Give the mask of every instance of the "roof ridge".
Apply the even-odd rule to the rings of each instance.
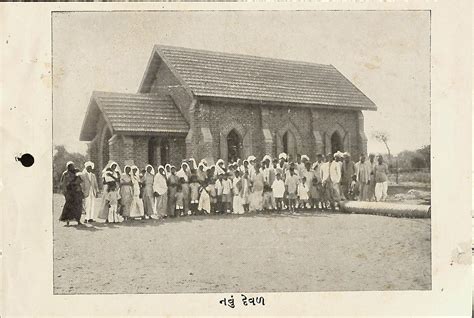
[[[310,65],[316,66],[333,67],[333,64],[326,64],[307,61],[286,59],[255,55],[251,54],[236,53],[215,51],[203,49],[199,49],[186,47],[175,46],[169,45],[155,44],[155,49],[160,48],[177,49],[189,51],[191,52],[208,53],[215,55],[218,55],[227,57],[231,56],[236,57],[249,58],[253,58],[270,61],[291,63],[295,64],[299,64],[307,66]]]
[[[120,95],[124,96],[137,97],[155,97],[172,98],[170,94],[166,94],[160,93],[161,94],[153,93],[125,93],[121,92],[101,91],[95,90],[91,92],[93,96],[103,95],[114,96]]]

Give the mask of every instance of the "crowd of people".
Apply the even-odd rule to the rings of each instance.
[[[381,156],[369,155],[368,161],[363,153],[355,164],[349,153],[338,152],[325,155],[319,154],[315,162],[310,162],[309,157],[305,155],[297,155],[295,163],[284,153],[273,159],[267,154],[260,160],[253,156],[226,165],[223,159],[218,159],[215,165],[210,165],[203,159],[197,164],[193,158],[183,160],[179,168],[169,164],[157,166],[156,172],[152,165],[147,165],[142,171],[135,165],[124,167],[123,172],[115,161],[110,161],[101,173],[102,183],[102,198],[96,210],[95,199],[100,194],[97,179],[93,171],[94,163],[87,161],[82,171],[76,169],[73,162],[68,162],[61,178],[61,187],[66,200],[60,219],[69,225],[69,221],[75,220],[81,225],[81,216],[85,213],[85,223],[95,222],[94,217],[113,223],[137,219],[161,219],[169,217],[182,217],[190,215],[231,213],[236,214],[277,212],[287,211],[293,213],[297,210],[337,210],[342,200],[383,201],[387,198],[388,177],[388,167]]]

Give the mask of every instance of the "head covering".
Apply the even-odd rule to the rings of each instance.
[[[127,165],[125,165],[124,169],[124,173],[126,173],[126,169],[127,167],[130,168],[131,171],[131,166]]]
[[[191,164],[191,169],[196,170],[197,168],[196,162],[194,158],[190,158],[189,161]]]
[[[337,151],[334,155],[335,157],[339,157],[339,158],[343,157],[343,153],[339,151]]]
[[[225,173],[224,169],[219,166],[220,163],[224,164],[224,160],[220,159],[218,160],[217,161],[215,167],[215,175],[219,175]]]
[[[163,171],[166,172],[165,168],[161,165],[159,165],[157,169],[158,173],[160,173],[160,169],[161,169],[165,170]]]
[[[204,159],[203,158],[200,162],[200,164],[203,164],[206,168],[208,165],[208,164],[206,160]]]
[[[110,168],[111,168],[111,166],[115,164],[116,166],[115,171],[113,172],[117,172],[120,176],[121,172],[119,165],[114,161],[110,160],[109,161],[102,171],[102,175],[104,178],[104,175],[107,169]]]
[[[309,157],[306,155],[302,155],[301,158],[301,160],[307,159],[305,160],[309,161]]]
[[[88,162],[85,162],[84,166],[85,168],[90,167],[92,168],[90,169],[94,169],[94,163],[90,161],[86,161]]]
[[[351,156],[349,152],[344,152],[343,155],[345,157],[350,157]]]
[[[74,162],[70,161],[69,160],[66,164],[66,169],[68,169],[68,167],[70,164],[74,164]]]
[[[252,155],[250,155],[247,159],[247,160],[250,164],[250,161],[252,161],[256,160],[256,157]]]
[[[145,168],[146,171],[149,172],[147,171],[148,167],[151,167],[151,174],[154,175],[155,175],[155,171],[152,165],[148,164],[147,164]]]
[[[138,177],[139,169],[136,165],[132,165],[134,166],[131,166],[132,174],[133,176]],[[134,169],[138,170],[134,173],[133,172]]]
[[[265,160],[270,160],[268,161],[272,162],[272,160],[271,156],[267,154],[267,155],[264,156],[262,160],[262,162],[267,161]]]
[[[286,160],[287,158],[287,154],[283,152],[279,154],[278,157],[280,160],[282,159]]]
[[[188,182],[188,176],[186,172],[183,167],[186,166],[187,166],[187,167],[189,171],[189,165],[185,162],[184,161],[181,165],[181,169],[177,172],[176,176],[180,178],[184,178],[186,182],[187,180]]]

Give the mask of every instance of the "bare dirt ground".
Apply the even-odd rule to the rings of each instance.
[[[74,226],[66,227],[58,220],[64,201],[63,196],[54,194],[54,294],[118,293],[271,292],[301,291],[410,290],[422,290],[431,289],[431,261],[430,220],[394,218],[380,216],[314,212],[308,212],[297,215],[254,215],[194,216],[163,221],[148,220],[110,225],[99,223],[78,227]]]

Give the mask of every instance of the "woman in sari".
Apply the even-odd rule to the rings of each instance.
[[[120,184],[121,209],[123,218],[124,217],[126,221],[131,215],[131,206],[133,198],[133,190],[132,185],[133,187],[131,172],[131,166],[125,166],[124,171],[125,172],[121,175]]]
[[[188,161],[189,168],[191,175],[196,173],[196,171],[198,167],[194,158],[190,158]]]
[[[190,194],[189,181],[191,174],[189,167],[189,165],[185,162],[183,162],[180,169],[177,174],[176,174],[180,181],[180,183],[182,187],[183,199],[183,209],[184,215],[188,215],[191,214],[190,205]]]
[[[109,208],[108,204],[105,197],[108,192],[107,180],[105,180],[107,172],[112,173],[111,177],[113,177],[116,183],[117,190],[120,186],[121,173],[120,168],[116,162],[110,160],[107,164],[102,171],[102,198],[99,211],[97,217],[101,219],[107,219]],[[119,201],[120,203],[120,198]]]
[[[64,171],[61,177],[61,188],[63,193],[65,197],[65,204],[63,208],[62,213],[59,219],[61,221],[65,221],[67,226],[69,226],[69,221],[73,220],[77,221],[78,225],[82,225],[80,221],[82,212],[82,205],[83,195],[81,185],[82,180],[78,174],[78,170],[75,169],[73,162],[69,161],[66,165],[66,171]]]
[[[171,166],[170,164],[166,164],[165,167],[165,171],[166,179],[168,179],[170,177],[171,173]]]
[[[152,218],[152,215],[156,214],[154,198],[153,183],[154,185],[155,172],[152,166],[148,164],[146,167],[146,171],[142,179],[143,185],[143,197],[142,199],[143,201],[145,218]]]
[[[130,217],[133,218],[144,218],[144,207],[141,194],[141,185],[140,180],[141,180],[138,167],[134,165],[134,166],[131,167],[131,177],[133,190],[133,194],[130,211]]]
[[[158,173],[154,177],[153,188],[156,205],[156,212],[159,219],[167,217],[167,213],[168,205],[167,207],[168,197],[168,189],[165,168],[161,164],[158,168]]]
[[[175,211],[176,207],[176,197],[177,187],[179,183],[179,179],[176,175],[176,169],[174,166],[170,166],[170,174],[168,178],[168,207],[167,212],[168,210],[168,215],[172,217],[176,217]]]
[[[251,212],[254,211],[260,212],[263,208],[263,195],[264,181],[264,177],[261,171],[259,162],[255,164],[254,175],[251,179],[252,185],[252,192],[249,197],[249,209]]]
[[[196,172],[196,174],[198,182],[202,184],[207,178],[207,173],[205,167],[203,163],[200,163]]]

